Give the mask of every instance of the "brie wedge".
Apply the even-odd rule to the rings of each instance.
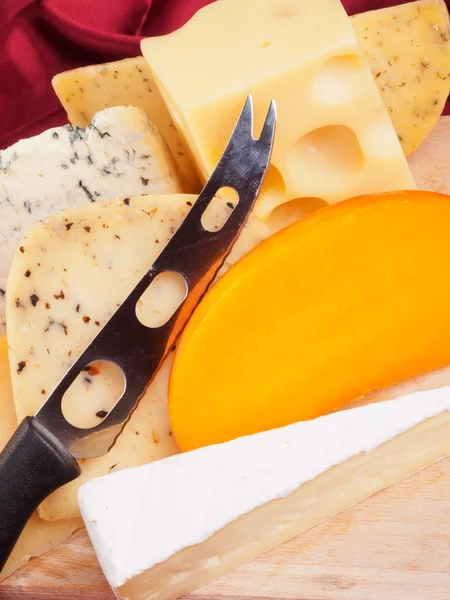
[[[241,564],[442,458],[450,453],[450,387],[410,395],[394,400],[359,407],[187,453],[92,480],[80,489],[79,498],[81,512],[105,575],[119,598],[134,600],[173,599]]]

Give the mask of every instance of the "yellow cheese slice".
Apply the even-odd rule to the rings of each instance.
[[[183,191],[192,193],[199,192],[201,187],[190,152],[177,130],[153,79],[151,72],[144,58],[139,57],[110,63],[84,67],[61,73],[55,76],[52,81],[54,89],[66,112],[70,122],[84,128],[90,123],[97,112],[106,108],[116,106],[135,106],[145,111],[150,119],[162,134],[169,146],[184,178]]]
[[[444,0],[419,0],[398,6],[359,14],[352,18],[352,25],[364,55],[369,62],[382,98],[406,155],[416,150],[436,124],[441,114],[450,91],[450,23],[448,11]]]
[[[81,519],[63,520],[56,523],[50,523],[42,520],[36,512],[26,526],[16,546],[2,571],[0,573],[0,582],[27,563],[31,557],[41,555],[56,547],[70,537],[73,532],[82,527]],[[6,335],[0,338],[0,452],[4,448],[17,426],[14,406],[9,368]]]
[[[22,242],[22,250],[16,254],[9,276],[7,318],[11,370],[16,409],[19,419],[35,413],[61,377],[116,309],[158,255],[197,197],[189,195],[161,196],[153,195],[93,204],[67,211],[36,226]],[[171,358],[169,358],[144,396],[115,445],[106,456],[81,461],[82,476],[53,494],[40,507],[40,516],[51,521],[79,516],[76,493],[80,485],[92,477],[128,467],[150,462],[177,452],[177,447],[171,432],[167,408],[167,387]],[[83,373],[71,389],[76,402],[65,413],[80,426],[89,426],[99,421],[103,412],[110,409],[123,381],[115,372],[108,375],[101,364],[97,371]],[[269,235],[268,227],[252,216],[228,258],[223,270]],[[222,221],[231,209],[222,201],[217,201],[214,211],[208,211],[209,228]],[[153,296],[161,295],[164,290],[155,290]]]
[[[382,191],[414,188],[414,183],[397,137],[381,99],[369,68],[363,57],[348,17],[339,0],[299,0],[287,3],[268,0],[222,0],[204,7],[181,29],[169,35],[147,39],[142,42],[142,51],[151,68],[157,84],[176,123],[189,145],[204,179],[212,172],[226,144],[247,95],[250,91],[254,97],[257,130],[261,125],[271,99],[276,98],[278,111],[277,130],[270,169],[256,206],[256,216],[264,218],[279,204],[301,197],[317,197],[331,203],[362,194]],[[232,31],[234,35],[224,35],[224,31]]]

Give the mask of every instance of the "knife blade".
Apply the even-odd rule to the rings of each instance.
[[[253,138],[253,102],[249,95],[231,137],[214,171],[189,212],[163,250],[140,281],[106,324],[63,377],[36,415],[25,418],[0,456],[0,570],[4,566],[26,523],[40,503],[53,491],[78,477],[81,472],[75,459],[99,456],[109,452],[137,404],[175,343],[190,316],[219,271],[252,210],[269,164],[273,145],[276,117],[275,102],[271,102],[259,139]],[[123,394],[106,417],[94,428],[80,429],[66,421],[61,408],[63,397],[79,374],[91,363],[100,360],[110,361],[120,368],[125,382]],[[167,271],[176,272],[184,278],[187,292],[182,304],[165,324],[158,328],[149,328],[142,324],[136,314],[136,305],[157,275]],[[217,231],[208,231],[202,225],[202,216],[217,192],[226,186],[237,191],[238,201],[226,223]]]

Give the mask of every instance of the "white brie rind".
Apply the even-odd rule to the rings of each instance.
[[[254,557],[436,461],[450,453],[450,387],[407,395],[401,398],[359,407],[168,458],[153,463],[92,480],[82,487],[79,494],[81,512],[105,575],[119,597],[132,600],[171,599],[231,570]]]

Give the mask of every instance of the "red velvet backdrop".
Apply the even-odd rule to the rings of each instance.
[[[167,33],[179,27],[199,9],[214,0],[1,0],[0,33],[0,148],[4,148],[21,138],[39,133],[45,129],[66,122],[65,114],[53,92],[50,81],[54,74],[75,67],[139,55],[139,43],[142,37]],[[401,3],[401,0],[342,0],[347,12],[351,14]]]

